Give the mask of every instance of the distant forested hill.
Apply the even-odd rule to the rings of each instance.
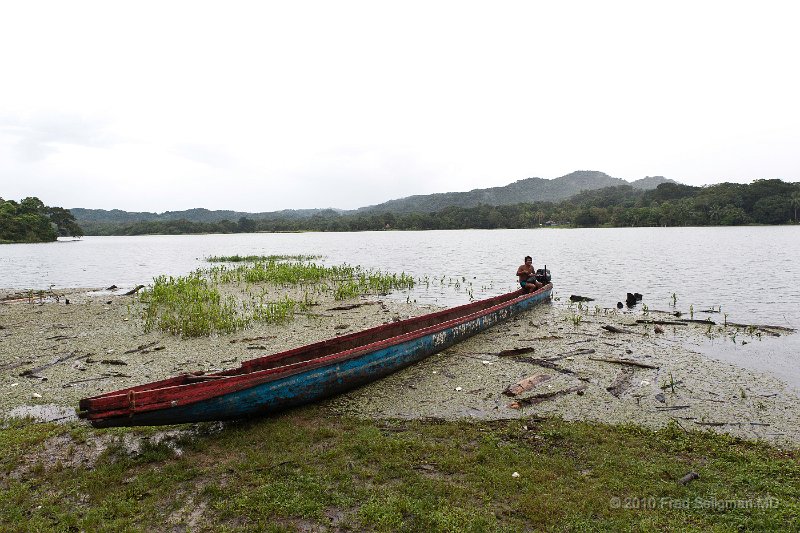
[[[358,209],[357,213],[388,212],[399,214],[419,212],[434,212],[449,207],[475,207],[482,205],[501,206],[521,203],[552,202],[563,200],[585,191],[625,185],[644,190],[655,189],[660,183],[677,183],[663,177],[647,177],[630,183],[597,171],[577,171],[555,179],[529,178],[517,181],[506,186],[472,190],[467,192],[454,192],[412,196]]]
[[[305,218],[318,214],[328,214],[334,210],[316,209],[286,210],[271,212],[250,213],[227,210],[210,210],[203,208],[197,208],[181,211],[167,211],[163,213],[143,212],[129,212],[116,209],[111,210],[97,209],[73,208],[69,209],[78,221],[93,223],[126,223],[156,221],[170,221],[187,220],[191,222],[219,222],[224,220],[236,221],[244,217],[250,219],[281,218],[293,219],[298,218]]]

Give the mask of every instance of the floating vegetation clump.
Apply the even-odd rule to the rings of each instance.
[[[270,255],[266,256],[262,255],[251,255],[243,256],[236,254],[238,255],[226,256],[211,256],[206,258],[206,262],[254,262],[263,261],[267,262],[274,261],[311,261],[322,258],[321,256],[311,255]]]
[[[296,300],[286,295],[276,301],[265,300],[266,288],[257,295],[252,292],[252,285],[263,284],[284,287],[306,286],[316,293],[332,292],[335,300],[352,298],[365,294],[384,294],[397,289],[411,289],[414,285],[414,278],[405,274],[390,274],[364,270],[360,267],[347,265],[327,267],[304,261],[286,262],[287,256],[270,256],[265,260],[256,257],[249,262],[232,268],[222,265],[205,270],[198,270],[187,276],[173,277],[162,276],[155,278],[153,286],[142,292],[140,299],[146,331],[158,330],[185,337],[196,337],[230,333],[245,328],[253,322],[277,323],[291,320],[297,312],[304,311],[314,304],[308,290],[303,293],[302,299]],[[247,284],[246,290],[224,296],[220,289],[234,284]],[[294,258],[312,256],[290,256]]]

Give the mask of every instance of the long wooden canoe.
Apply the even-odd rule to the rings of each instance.
[[[518,291],[421,316],[387,324],[244,362],[237,368],[209,374],[198,373],[182,375],[81,400],[79,416],[89,420],[94,427],[156,425],[242,418],[261,415],[313,401],[371,382],[433,354],[532,307],[541,302],[550,300],[553,285],[549,283],[534,293]]]

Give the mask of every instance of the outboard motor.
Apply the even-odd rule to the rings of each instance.
[[[535,277],[536,281],[541,283],[546,284],[551,282],[551,272],[547,269],[545,264],[545,268],[541,269],[537,269],[535,273]]]

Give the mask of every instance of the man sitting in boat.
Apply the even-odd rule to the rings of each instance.
[[[532,257],[527,255],[524,259],[524,264],[520,266],[517,271],[517,275],[519,279],[520,286],[528,292],[534,292],[544,285],[536,280],[535,271],[534,267],[532,265]]]

